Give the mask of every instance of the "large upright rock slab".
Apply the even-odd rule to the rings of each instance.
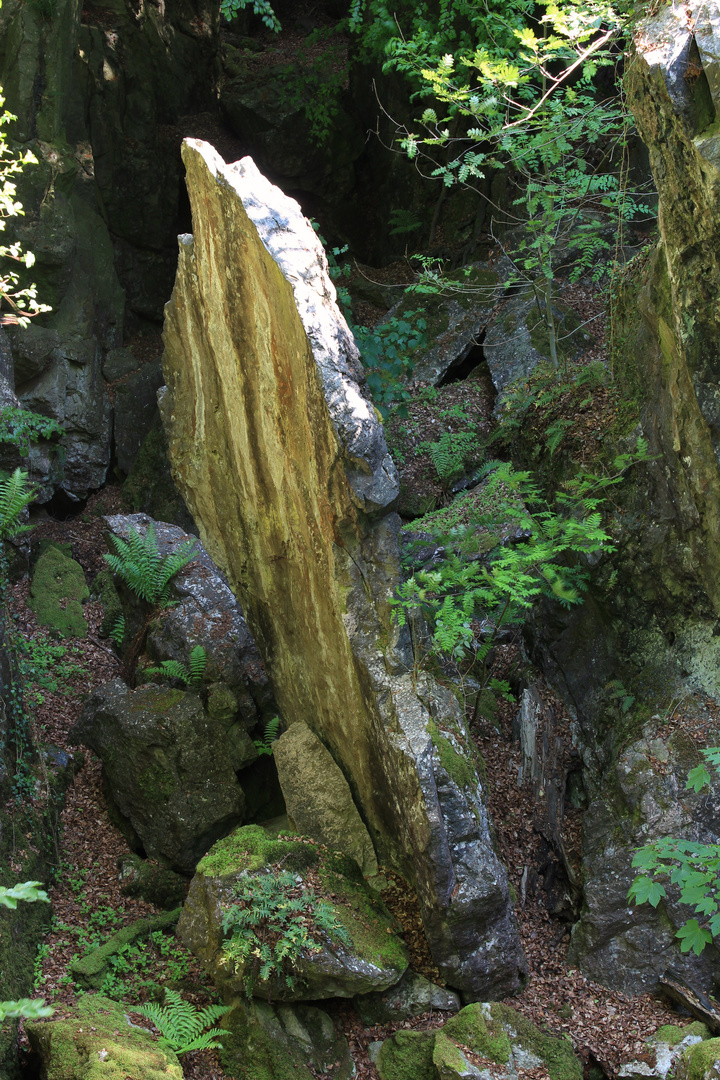
[[[160,402],[175,480],[198,524],[203,543],[238,595],[270,675],[281,712],[288,722],[303,720],[327,748],[344,775],[379,856],[402,869],[416,884],[431,950],[447,981],[473,995],[510,993],[519,986],[523,960],[509,901],[506,875],[493,850],[479,783],[466,754],[469,746],[456,703],[426,683],[421,701],[410,677],[409,641],[391,625],[388,601],[399,578],[398,518],[389,511],[398,492],[397,475],[367,391],[354,341],[338,310],[322,247],[298,206],[263,178],[249,158],[228,166],[208,144],[186,139],[183,149],[195,236],[181,236],[178,273],[171,302],[166,309],[164,370],[167,386]],[[456,756],[467,768],[452,770]]]

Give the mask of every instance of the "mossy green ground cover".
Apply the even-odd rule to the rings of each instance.
[[[125,1006],[98,995],[87,995],[78,1002],[77,1015],[69,1019],[30,1023],[26,1027],[32,1050],[41,1052],[47,1067],[47,1080],[128,1080],[182,1080],[183,1072],[177,1057],[172,1051],[161,1048],[151,1035],[131,1025],[125,1014]]]
[[[31,583],[28,605],[35,614],[40,625],[48,627],[62,637],[85,637],[88,628],[82,609],[82,602],[91,596],[81,566],[69,557],[58,547],[54,545],[48,547],[37,561]]]
[[[314,884],[307,883],[320,899],[331,900],[336,918],[350,938],[352,951],[361,959],[382,967],[396,967],[401,974],[408,962],[405,948],[396,934],[397,924],[378,895],[369,890],[355,861],[336,852],[332,852],[308,838],[284,836],[273,837],[257,824],[238,828],[229,836],[217,842],[197,866],[198,873],[211,877],[233,876],[243,873],[250,875],[282,868],[319,882],[319,888]]]

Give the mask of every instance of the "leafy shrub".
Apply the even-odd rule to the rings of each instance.
[[[406,312],[371,330],[365,327],[353,326],[353,332],[366,372],[366,378],[376,405],[384,418],[389,415],[390,407],[399,404],[397,411],[399,415],[407,415],[407,410],[401,403],[408,401],[411,396],[402,384],[412,376],[412,355],[427,344],[427,324],[421,308]]]
[[[677,888],[680,902],[690,906],[703,921],[691,917],[676,932],[682,953],[692,951],[697,955],[720,934],[720,844],[707,844],[665,837],[652,842],[637,850],[631,864],[642,871],[630,885],[627,897],[637,905],[648,903],[655,909],[667,894],[664,882]],[[686,789],[698,793],[711,782],[711,776],[704,762],[688,773]],[[720,776],[720,748],[707,748],[701,752]]]
[[[37,442],[40,438],[47,439],[62,436],[64,432],[64,428],[54,420],[37,413],[17,407],[7,406],[0,411],[0,443],[9,443],[17,446],[21,456],[26,457],[29,453],[29,444]]]
[[[333,907],[305,886],[300,876],[284,871],[270,871],[266,873],[244,876],[234,889],[240,903],[229,908],[223,917],[223,931],[231,935],[224,948],[224,957],[227,961],[247,966],[245,980],[247,995],[251,996],[256,979],[267,980],[282,973],[288,986],[294,986],[293,968],[304,952],[317,952],[322,948],[317,939],[321,931],[347,945],[351,943],[347,932],[337,919]]]

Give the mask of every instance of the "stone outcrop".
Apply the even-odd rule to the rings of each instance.
[[[112,455],[113,415],[102,367],[108,354],[122,345],[124,333],[137,327],[139,320],[160,318],[175,273],[177,224],[182,186],[179,146],[182,136],[194,129],[188,115],[216,108],[215,84],[219,10],[209,3],[182,0],[167,7],[142,2],[134,8],[114,2],[103,9],[74,0],[56,0],[45,6],[10,0],[0,8],[0,80],[9,110],[18,117],[8,133],[19,151],[32,150],[39,164],[26,166],[17,183],[26,216],[9,220],[7,233],[37,256],[32,272],[40,300],[53,308],[25,329],[11,329],[15,390],[23,406],[52,417],[64,426],[64,471],[51,478],[54,486],[62,486],[71,496],[83,497],[104,483]],[[128,469],[128,452],[135,449],[121,438],[122,469]],[[123,425],[130,401],[116,420]],[[136,436],[138,427],[131,418],[128,427]]]
[[[273,753],[290,823],[298,832],[309,836],[332,849],[341,850],[355,859],[365,876],[377,874],[377,862],[373,846],[366,828],[353,801],[348,783],[327,749],[303,721],[296,721],[273,745]]]
[[[229,1003],[246,994],[270,1001],[312,1001],[382,991],[398,982],[408,966],[407,950],[397,935],[399,926],[376,894],[368,889],[354,860],[325,849],[304,837],[272,839],[261,826],[246,826],[217,843],[197,866],[177,929],[185,945],[202,960],[217,989]],[[261,879],[271,880],[281,872],[290,872],[303,896],[308,897],[306,922],[312,927],[310,944],[264,979],[251,956],[229,960],[223,954],[228,939],[223,926],[224,914],[238,901],[236,887],[248,881],[254,894]],[[313,911],[320,900],[330,907],[336,930],[313,923]],[[283,921],[279,907],[272,918],[275,923]]]
[[[326,746],[344,774],[377,852],[403,870],[416,884],[431,950],[447,981],[471,994],[505,994],[519,988],[523,961],[510,906],[506,875],[493,850],[479,783],[472,767],[449,774],[446,764],[465,758],[469,748],[457,704],[425,682],[422,702],[415,689],[408,639],[392,625],[388,601],[399,578],[398,520],[390,511],[398,492],[397,476],[367,392],[355,344],[338,310],[321,245],[296,204],[267,182],[248,158],[228,166],[209,145],[187,139],[183,149],[195,235],[181,237],[178,276],[166,311],[164,369],[167,386],[160,401],[174,477],[198,524],[205,546],[239,597],[272,680],[281,712],[287,721],[303,720]],[[443,759],[432,739],[433,725],[451,749]]]
[[[621,753],[614,768],[606,774],[603,788],[590,803],[583,820],[582,857],[585,905],[580,920],[573,928],[568,961],[601,984],[630,993],[651,992],[668,967],[682,971],[692,985],[712,985],[712,973],[717,970],[718,954],[714,946],[707,947],[698,958],[692,953],[681,956],[675,934],[688,918],[689,910],[670,893],[655,911],[650,905],[630,906],[626,894],[637,872],[631,865],[634,852],[645,843],[670,835],[702,843],[715,843],[720,832],[720,782],[699,794],[686,790],[687,771],[703,760],[689,735],[678,729],[669,738],[651,737],[636,740]]]
[[[585,908],[574,946],[576,961],[622,989],[649,985],[658,969],[648,964],[647,951],[670,957],[671,926],[678,916],[626,908],[622,895],[634,846],[662,825],[673,784],[682,793],[686,773],[681,755],[673,766],[674,777],[649,784],[639,775],[639,801],[617,773],[628,745],[642,737],[633,707],[626,716],[618,704],[618,689],[663,709],[690,691],[720,695],[720,644],[716,632],[720,603],[720,431],[717,409],[720,380],[720,160],[715,149],[719,96],[704,64],[717,54],[718,25],[713,6],[696,0],[684,9],[663,7],[640,23],[626,78],[628,102],[648,150],[659,197],[660,242],[637,258],[620,277],[614,293],[613,370],[629,420],[608,434],[607,446],[630,452],[642,434],[653,460],[629,473],[618,490],[617,553],[595,569],[592,592],[583,608],[571,613],[545,612],[534,628],[533,660],[551,676],[577,720],[576,735],[584,765],[584,783],[592,806],[586,820],[586,853],[591,870],[584,894]],[[708,972],[674,947],[672,964],[709,988]],[[691,812],[668,824],[690,839],[701,825]],[[712,814],[701,829],[706,840],[718,837]]]
[[[195,559],[172,577],[169,589],[170,603],[149,626],[145,649],[147,658],[155,664],[172,659],[188,667],[192,649],[200,644],[206,652],[204,679],[210,686],[209,712],[226,730],[237,724],[250,731],[264,715],[269,718],[277,712],[266,671],[240,607],[225,578],[197,540]],[[180,528],[163,522],[154,522],[158,551],[167,557],[192,538]],[[109,516],[105,520],[111,534],[127,539],[132,528],[143,535],[152,521],[146,514]],[[133,620],[133,597],[126,588],[121,588],[128,624]]]
[[[119,679],[101,686],[85,703],[79,720],[70,733],[75,742],[91,747],[103,761],[104,776],[116,808],[132,827],[147,855],[189,875],[214,841],[243,819],[245,808],[244,794],[236,776],[222,727],[205,713],[198,695],[151,684],[132,691]]]

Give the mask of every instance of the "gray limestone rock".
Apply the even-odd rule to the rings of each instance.
[[[710,1037],[710,1033],[703,1023],[694,1022],[683,1027],[667,1025],[661,1028],[646,1041],[646,1053],[642,1059],[628,1062],[620,1066],[618,1073],[618,1080],[665,1080],[671,1072],[675,1075],[677,1062],[686,1050]]]
[[[678,729],[669,738],[654,737],[639,739],[623,751],[598,797],[589,806],[583,821],[582,857],[585,877],[583,910],[580,921],[574,925],[568,959],[590,977],[609,987],[629,993],[653,992],[659,976],[670,966],[694,985],[708,986],[719,958],[716,949],[709,945],[700,956],[680,953],[675,933],[691,914],[686,905],[679,904],[671,889],[656,910],[649,905],[631,906],[626,895],[637,872],[631,865],[633,854],[639,847],[655,838],[669,836],[716,844],[720,835],[720,782],[715,781],[709,790],[698,795],[685,789],[687,773],[701,758],[691,738]]]
[[[432,983],[414,971],[407,971],[400,981],[382,994],[376,993],[354,997],[353,1004],[356,1011],[366,1026],[407,1019],[427,1012],[438,1011],[452,1013],[459,1011],[461,1004],[459,996],[455,993]]]
[[[377,861],[370,837],[355,805],[347,781],[327,749],[305,723],[297,721],[273,743],[273,753],[290,821],[297,831],[355,859],[365,876],[377,874]]]
[[[162,370],[160,361],[145,364],[138,370],[129,374],[115,389],[114,415],[115,419],[115,443],[118,467],[126,474],[130,471],[143,442],[149,433],[157,414],[157,392],[163,384]]]
[[[117,810],[129,821],[148,855],[184,873],[192,873],[197,863],[217,838],[225,834],[243,818],[245,799],[232,767],[223,729],[205,714],[200,699],[194,694],[148,684],[132,692],[120,679],[100,686],[88,699],[71,734],[73,741],[92,748],[102,761],[105,777]]]
[[[225,577],[212,561],[200,542],[196,541],[197,554],[194,561],[173,577],[170,586],[171,604],[149,628],[146,652],[155,665],[165,660],[175,660],[188,667],[191,650],[199,644],[206,650],[207,658],[204,678],[207,683],[217,683],[215,708],[220,708],[218,694],[229,693],[225,707],[231,709],[227,720],[238,719],[249,729],[256,725],[261,715],[277,713],[264,666],[246,623],[239,603],[231,591]],[[109,516],[105,520],[111,533],[126,540],[132,528],[143,534],[152,520],[145,514]],[[180,527],[156,521],[155,528],[158,547],[162,554],[169,554],[190,538]]]

